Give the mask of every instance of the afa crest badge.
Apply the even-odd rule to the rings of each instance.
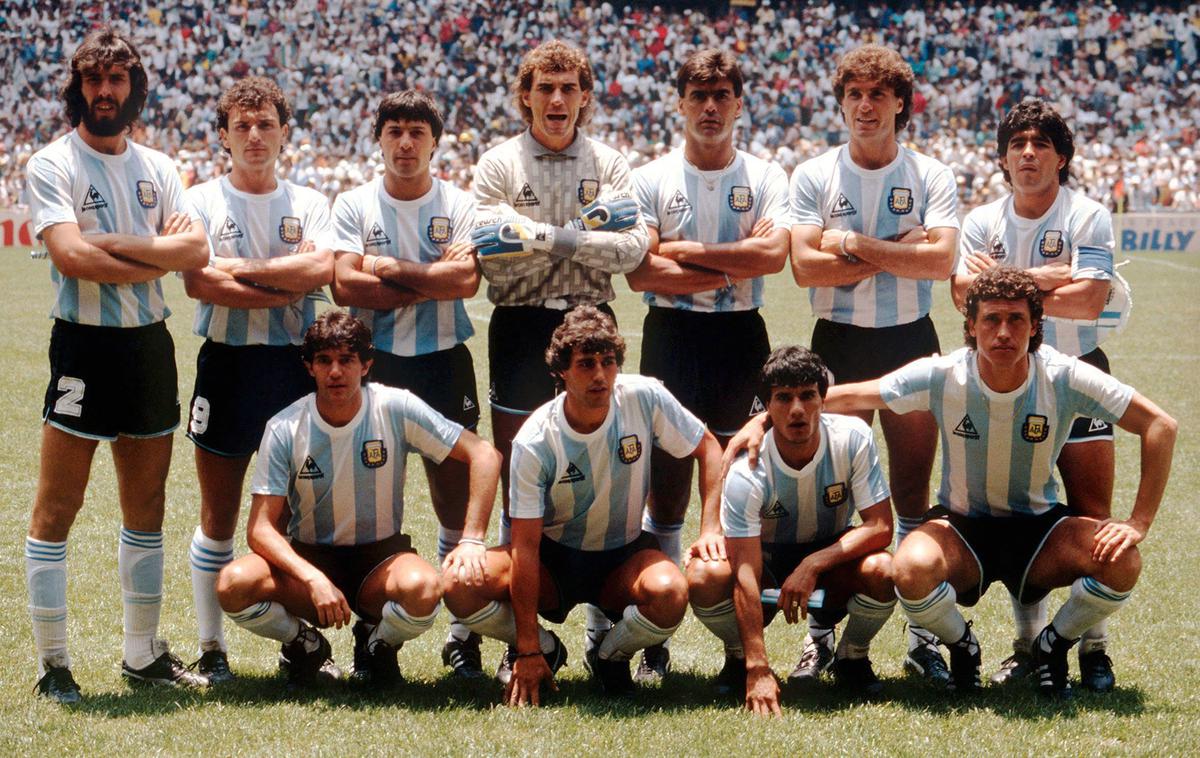
[[[145,208],[155,208],[158,204],[158,195],[155,186],[152,182],[145,180],[140,180],[136,182],[136,196],[140,205]]]
[[[893,214],[900,215],[905,215],[909,213],[913,210],[913,199],[911,190],[907,188],[893,187],[888,198],[888,208]]]
[[[592,179],[581,179],[578,187],[577,194],[578,199],[581,204],[587,205],[596,200],[599,194],[600,185],[599,181]]]
[[[845,504],[847,500],[847,490],[845,482],[840,482],[827,486],[824,491],[823,499],[825,507],[835,508]]]
[[[733,186],[728,197],[729,207],[736,212],[749,212],[753,207],[753,195],[750,187],[746,186]]]
[[[280,219],[279,234],[281,240],[290,244],[295,244],[301,242],[303,238],[303,228],[299,218],[290,216],[285,216]]]
[[[1054,258],[1060,256],[1064,249],[1064,242],[1062,232],[1058,230],[1046,230],[1042,236],[1039,245],[1039,251],[1042,256],[1048,258]]]
[[[641,456],[643,451],[643,447],[637,435],[636,434],[623,437],[619,440],[619,445],[618,456],[621,462],[627,464],[631,464],[637,461]]]
[[[361,458],[363,465],[369,468],[379,468],[386,464],[388,457],[388,452],[382,440],[365,440],[361,450]]]
[[[1045,415],[1032,414],[1027,415],[1021,430],[1022,438],[1026,441],[1034,443],[1038,443],[1044,441],[1048,438],[1049,428],[1048,419]]]
[[[441,216],[433,216],[430,221],[427,231],[427,235],[430,241],[434,243],[446,243],[450,241],[451,235],[450,218]]]

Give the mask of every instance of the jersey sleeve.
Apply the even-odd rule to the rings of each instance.
[[[776,162],[769,162],[764,177],[760,194],[760,218],[769,218],[777,229],[788,229],[791,224],[791,217],[788,200],[788,184],[787,177],[782,168]]]
[[[750,469],[747,456],[742,456],[732,466],[723,484],[720,515],[721,524],[726,537],[735,538],[761,537],[761,511],[765,498],[765,477]],[[764,465],[760,460],[759,469]]]
[[[886,375],[879,380],[880,394],[882,399],[893,412],[901,414],[922,410],[930,410],[930,392],[935,371],[939,364],[937,355],[914,361]]]
[[[323,197],[315,197],[309,202],[305,227],[308,239],[312,241],[317,250],[331,250],[336,249],[337,240],[332,221],[328,204]]]
[[[462,433],[463,427],[455,422],[447,419],[414,394],[406,392],[401,396],[405,399],[391,412],[400,414],[403,426],[406,445],[415,450],[424,457],[438,464],[444,461]]]
[[[1072,233],[1073,254],[1072,261],[1072,280],[1091,279],[1109,280],[1113,277],[1115,240],[1111,215],[1108,210],[1097,205],[1083,218],[1079,228]]]
[[[503,163],[489,150],[476,165],[474,173],[472,187],[477,206],[481,209],[495,209],[502,205],[508,205],[507,185]]]
[[[861,511],[879,503],[890,496],[890,490],[879,459],[876,443],[870,429],[863,424],[862,428],[851,430],[854,451],[851,463],[850,485],[856,510]]]
[[[43,155],[35,155],[27,162],[27,200],[30,207],[35,236],[39,238],[45,229],[60,223],[78,223],[71,195],[71,180],[63,168]]]
[[[476,215],[476,202],[472,196],[465,192],[457,191],[452,193],[451,210],[451,221],[452,229],[450,242],[453,244],[470,242]]]
[[[647,382],[646,386],[653,395],[653,423],[654,445],[676,458],[681,458],[691,455],[700,443],[704,435],[705,428],[702,422],[682,405],[659,381]]]
[[[363,256],[364,250],[362,243],[362,212],[358,203],[353,202],[349,192],[343,192],[336,197],[333,208],[332,221],[334,242],[333,249],[338,252],[347,252]]]
[[[642,219],[649,228],[660,228],[657,205],[657,189],[650,174],[650,166],[644,166],[633,171],[633,178],[634,196],[638,203]]]
[[[204,228],[205,235],[208,246],[210,263],[216,255],[216,242],[214,238],[210,209],[205,201],[205,197],[199,185],[186,189],[184,193],[185,198],[194,210]]]
[[[262,439],[256,460],[256,465],[251,484],[251,494],[288,496],[292,480],[292,445],[293,437],[289,432],[289,424],[285,421],[277,418],[269,422]]]
[[[192,221],[202,221],[201,217],[193,204],[186,198],[182,182],[171,160],[164,157],[160,166],[160,181],[162,188],[162,219],[164,223],[173,213],[182,213],[188,216]]]
[[[960,276],[971,274],[966,265],[966,258],[973,253],[986,253],[988,242],[988,230],[982,207],[969,213],[963,222],[959,242],[955,267],[955,274]]]
[[[514,440],[511,451],[510,472],[510,504],[509,513],[512,518],[543,518],[545,514],[545,504],[548,491],[553,475],[552,467],[539,454],[535,443]]]
[[[810,225],[824,228],[825,222],[822,213],[821,203],[823,191],[821,179],[815,172],[815,160],[811,160],[797,167],[791,178],[788,199],[788,211],[792,225]]]
[[[951,169],[940,164],[937,169],[931,171],[927,178],[923,225],[926,229],[941,228],[951,228],[958,229],[960,225],[957,213],[957,189],[955,177]]]
[[[579,231],[574,252],[567,256],[576,263],[612,274],[624,274],[636,269],[644,257],[649,246],[649,236],[645,220],[639,216],[636,225],[622,232],[598,231]],[[635,197],[629,166],[624,157],[614,152],[602,170],[602,187],[606,194],[614,194]]]
[[[1098,369],[1077,359],[1072,359],[1073,365],[1068,382],[1071,393],[1071,406],[1077,415],[1085,417],[1100,418],[1114,424],[1124,415],[1134,394],[1133,388]]]

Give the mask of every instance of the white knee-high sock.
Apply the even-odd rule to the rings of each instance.
[[[409,640],[414,639],[432,627],[440,606],[436,607],[433,612],[425,616],[416,616],[409,614],[400,604],[390,600],[384,604],[381,614],[381,621],[376,626],[369,638],[368,642],[380,640],[393,647],[397,646]]]
[[[1016,634],[1016,644],[1028,650],[1037,636],[1047,623],[1048,603],[1046,598],[1034,603],[1026,605],[1020,603],[1016,596],[1010,595]]]
[[[122,527],[120,534],[118,564],[124,611],[124,659],[131,669],[145,668],[155,660],[153,645],[160,619],[163,579],[163,562],[162,533],[133,530]]]
[[[917,528],[923,523],[923,519],[919,517],[913,518],[901,516],[897,516],[896,521],[896,529],[895,544],[897,547],[902,543],[906,536]]]
[[[67,647],[67,590],[66,541],[56,542],[38,540],[27,536],[25,543],[25,562],[30,614],[33,628],[39,679],[45,672],[46,666],[69,667],[70,663]]]
[[[1119,592],[1106,586],[1091,576],[1078,579],[1071,585],[1069,598],[1056,614],[1052,623],[1059,636],[1075,641],[1082,636],[1085,631],[1103,620],[1124,605],[1132,592]]]
[[[439,568],[448,554],[456,548],[463,535],[463,530],[451,530],[439,525],[438,532],[438,542],[437,551]],[[465,626],[451,613],[447,641],[454,640],[465,641],[468,637],[471,631]]]
[[[907,599],[897,593],[900,603],[909,619],[911,626],[917,626],[927,630],[949,644],[962,639],[967,629],[965,620],[956,607],[956,591],[946,582],[942,582],[927,596],[916,599]]]
[[[197,526],[194,532],[189,552],[189,559],[194,605],[197,622],[200,647],[202,652],[209,649],[226,650],[226,645],[223,632],[224,614],[220,606],[215,589],[217,577],[221,569],[233,560],[233,539],[216,540],[205,535],[201,527]]]
[[[513,646],[517,643],[516,623],[510,602],[492,601],[475,613],[459,620],[474,632],[487,637],[499,640]],[[539,646],[544,654],[554,649],[554,640],[550,633],[538,623]]]
[[[726,655],[744,659],[744,652],[736,617],[734,602],[731,598],[710,607],[699,607],[693,604],[692,609],[695,616],[705,627],[724,643]]]
[[[1107,645],[1108,637],[1107,632],[1108,620],[1105,618],[1088,629],[1083,634],[1080,645],[1080,653],[1083,654],[1092,652],[1096,650],[1105,650]]]
[[[599,649],[599,657],[604,660],[624,661],[630,659],[634,653],[647,647],[665,642],[677,628],[678,624],[665,628],[656,625],[645,617],[636,605],[628,605],[624,611],[622,620],[618,622],[606,636]]]
[[[871,640],[875,637],[892,614],[896,601],[881,602],[861,594],[854,594],[847,603],[848,619],[837,649],[837,657],[850,659],[867,657]]]
[[[927,644],[936,646],[938,641],[933,634],[910,619],[908,624],[907,641],[908,650],[911,651],[921,645]],[[908,535],[923,523],[923,518],[919,517],[914,518],[897,515],[895,522],[895,546],[898,547]]]
[[[270,601],[262,601],[240,611],[228,613],[229,618],[240,627],[257,635],[288,644],[295,639],[303,627],[301,620],[287,611],[281,603]]]

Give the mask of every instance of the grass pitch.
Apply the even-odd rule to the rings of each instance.
[[[1200,490],[1200,396],[1193,388],[1200,371],[1200,341],[1197,337],[1200,255],[1142,254],[1122,271],[1135,289],[1136,306],[1130,328],[1105,346],[1116,374],[1156,401],[1181,422],[1172,478],[1158,518],[1142,550],[1147,564],[1132,602],[1110,623],[1118,689],[1106,697],[1080,693],[1071,704],[1044,704],[1023,688],[995,689],[969,700],[921,690],[902,676],[903,635],[898,612],[877,640],[871,657],[886,686],[882,697],[870,704],[846,698],[829,687],[809,695],[784,690],[785,718],[762,722],[710,694],[709,680],[721,665],[720,644],[689,615],[673,641],[674,672],[662,688],[642,690],[632,702],[613,704],[592,693],[582,667],[581,612],[559,630],[572,655],[546,708],[515,711],[497,706],[499,689],[492,681],[464,685],[448,677],[438,655],[447,624],[444,614],[432,632],[405,646],[399,658],[408,684],[384,696],[340,688],[289,699],[275,675],[276,645],[227,624],[232,663],[241,678],[229,687],[203,693],[131,689],[120,680],[121,610],[115,563],[119,519],[111,458],[101,451],[69,546],[69,631],[74,670],[86,699],[70,711],[32,697],[34,662],[23,569],[23,542],[36,485],[40,412],[46,381],[51,288],[45,261],[30,261],[24,249],[8,248],[0,254],[2,394],[0,398],[0,474],[7,488],[0,515],[0,755],[70,754],[525,754],[781,754],[794,752],[933,754],[1196,754],[1200,747],[1195,725],[1200,716],[1200,639],[1193,620],[1200,609],[1193,587],[1200,565],[1194,534],[1198,510],[1192,493]],[[196,657],[186,550],[199,512],[191,445],[179,431],[168,489],[167,560],[162,632],[186,661]],[[813,324],[806,296],[785,272],[769,279],[765,315],[773,345],[807,342]],[[997,587],[969,615],[982,642],[987,673],[1007,655],[1011,629],[1007,596]],[[165,282],[186,410],[200,339],[189,333],[193,308],[177,278]],[[423,474],[415,460],[410,471],[406,530],[423,556],[435,555],[436,530]],[[1116,513],[1127,515],[1135,492],[1138,468],[1137,438],[1118,433]],[[629,345],[628,369],[637,368],[644,304],[621,283],[614,307]],[[784,677],[798,658],[803,630],[776,622],[766,633],[772,664]],[[961,320],[952,309],[947,284],[935,288],[935,317],[944,351],[961,344]],[[469,343],[476,361],[481,397],[486,397],[486,321],[491,308],[481,294],[468,305],[478,333]],[[348,630],[330,633],[338,660],[348,664],[352,644]],[[502,646],[487,642],[484,666],[494,666]],[[699,523],[693,507],[684,539],[694,539]],[[1060,590],[1052,598],[1052,613],[1065,595]],[[481,432],[490,436],[485,412]]]

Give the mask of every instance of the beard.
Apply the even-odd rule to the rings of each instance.
[[[124,103],[119,104],[114,117],[101,117],[96,114],[96,107],[101,101],[97,100],[89,104],[82,117],[83,123],[89,132],[98,137],[113,137],[121,134],[137,119],[138,113],[133,104],[131,98],[127,98]],[[115,105],[116,101],[110,98],[103,101]]]

